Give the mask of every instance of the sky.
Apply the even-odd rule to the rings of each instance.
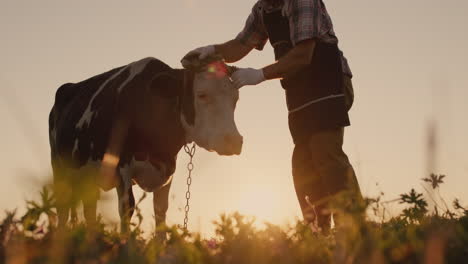
[[[461,0],[433,0],[391,1],[357,0],[350,1],[324,0],[334,23],[335,30],[340,40],[340,47],[349,61],[354,74],[355,103],[350,113],[352,126],[346,129],[344,148],[356,170],[363,193],[373,197],[384,191],[384,200],[392,200],[413,188],[422,192],[421,180],[431,171],[448,175],[440,192],[449,204],[455,197],[468,206],[468,121],[467,117],[468,81],[466,77],[468,37],[466,33],[468,2]],[[150,56],[158,58],[175,68],[181,67],[179,61],[185,53],[199,46],[223,42],[234,38],[242,28],[255,1],[204,0],[138,1],[104,0],[100,1],[25,0],[0,0],[0,111],[1,129],[0,174],[3,180],[0,186],[0,211],[24,207],[24,199],[34,198],[43,183],[51,180],[50,153],[48,138],[48,115],[53,103],[55,91],[63,83],[80,81],[113,68]],[[242,88],[236,114],[237,125],[244,138],[243,154],[238,157],[223,157],[198,149],[195,158],[189,229],[207,234],[213,232],[211,222],[221,214],[235,211],[277,224],[284,224],[301,216],[293,187],[290,164],[293,145],[287,126],[287,114],[284,93],[278,81],[269,81],[256,86]],[[185,201],[185,185],[187,157],[183,151],[179,153],[178,166],[172,187],[168,217],[168,224],[182,224]],[[260,68],[274,62],[272,48],[268,43],[264,51],[254,51],[235,66]],[[117,221],[116,192],[104,193],[99,209],[109,221]],[[149,230],[152,225],[152,199],[147,199],[140,205],[146,218],[144,224]],[[436,137],[436,150],[432,156],[427,152],[429,124],[433,124]],[[397,216],[399,208],[397,204],[388,204],[389,213]],[[137,198],[142,194],[138,187],[134,187]],[[434,165],[427,165],[430,158],[435,160]]]

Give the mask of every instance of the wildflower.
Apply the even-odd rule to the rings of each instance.
[[[215,238],[211,238],[211,239],[206,241],[206,243],[207,247],[213,250],[217,249],[219,245],[218,246],[218,242]]]

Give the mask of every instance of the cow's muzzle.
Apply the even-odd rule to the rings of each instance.
[[[220,155],[224,155],[228,156],[233,155],[240,155],[242,150],[243,141],[243,137],[239,135],[225,135],[223,138],[222,146],[223,147],[218,150],[214,150]]]

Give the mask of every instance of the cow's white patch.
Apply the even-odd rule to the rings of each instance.
[[[89,125],[95,113],[91,111],[91,106],[94,100],[99,93],[105,88],[108,83],[114,79],[123,72],[128,69],[130,70],[130,76],[116,89],[120,93],[121,89],[129,82],[139,73],[143,70],[147,63],[153,59],[151,58],[146,58],[139,61],[134,62],[130,64],[123,68],[113,75],[102,84],[97,90],[93,96],[90,100],[87,107],[82,116],[76,125],[76,129],[82,129],[85,124]]]
[[[186,140],[193,141],[199,146],[211,151],[215,150],[218,154],[225,155],[237,155],[241,153],[242,145],[242,138],[236,126],[234,118],[234,112],[239,96],[239,91],[234,86],[227,76],[220,78],[207,78],[202,72],[195,75],[193,87],[194,93],[194,99],[195,121],[193,126],[189,127],[182,116],[181,120],[187,135]]]
[[[170,175],[168,179],[161,187],[161,188],[167,185],[171,182],[173,178],[173,174],[171,175]]]
[[[146,58],[139,61],[133,63],[127,66],[127,69],[128,67],[130,71],[130,75],[118,88],[117,90],[119,94],[124,86],[129,82],[138,74],[143,71],[146,66],[148,62],[152,60],[152,58]]]
[[[128,66],[123,68],[119,71],[113,75],[102,84],[98,89],[90,100],[90,101],[81,118],[78,122],[76,126],[76,128],[81,129],[84,125],[85,124],[89,124],[92,118],[93,114],[91,110],[91,106],[95,98],[109,82],[115,78],[124,71],[125,71]]]
[[[72,150],[72,157],[74,157],[76,152],[78,151],[79,144],[79,140],[77,139],[75,139],[74,146]]]

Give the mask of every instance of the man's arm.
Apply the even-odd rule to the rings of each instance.
[[[253,48],[244,44],[240,40],[234,39],[221,44],[204,46],[193,50],[184,56],[184,58],[189,57],[193,55],[197,55],[200,60],[207,58],[207,57],[216,53],[222,56],[226,62],[230,63],[238,61],[247,55]]]
[[[314,53],[316,42],[312,39],[308,39],[300,42],[283,57],[275,63],[258,70],[256,69],[248,68],[240,69],[233,74],[232,77],[234,84],[237,88],[247,85],[256,85],[266,80],[283,78],[294,73],[310,64]]]
[[[299,43],[283,57],[275,63],[270,65],[263,68],[263,73],[266,80],[274,79],[283,78],[294,73],[310,64],[312,59],[316,44],[314,40],[306,40]]]
[[[222,44],[216,45],[214,45],[215,51],[216,53],[221,54],[227,63],[231,63],[239,61],[252,51],[253,47],[248,46],[243,44],[238,40],[234,39],[229,41]]]
[[[259,6],[260,2],[257,2],[253,7],[251,13],[247,19],[244,28],[234,39],[221,44],[204,46],[191,51],[183,58],[197,54],[199,59],[202,60],[215,53],[219,53],[224,58],[226,62],[230,63],[238,61],[244,57],[254,48],[262,50],[268,39],[268,35],[261,19],[261,15],[259,13]]]

